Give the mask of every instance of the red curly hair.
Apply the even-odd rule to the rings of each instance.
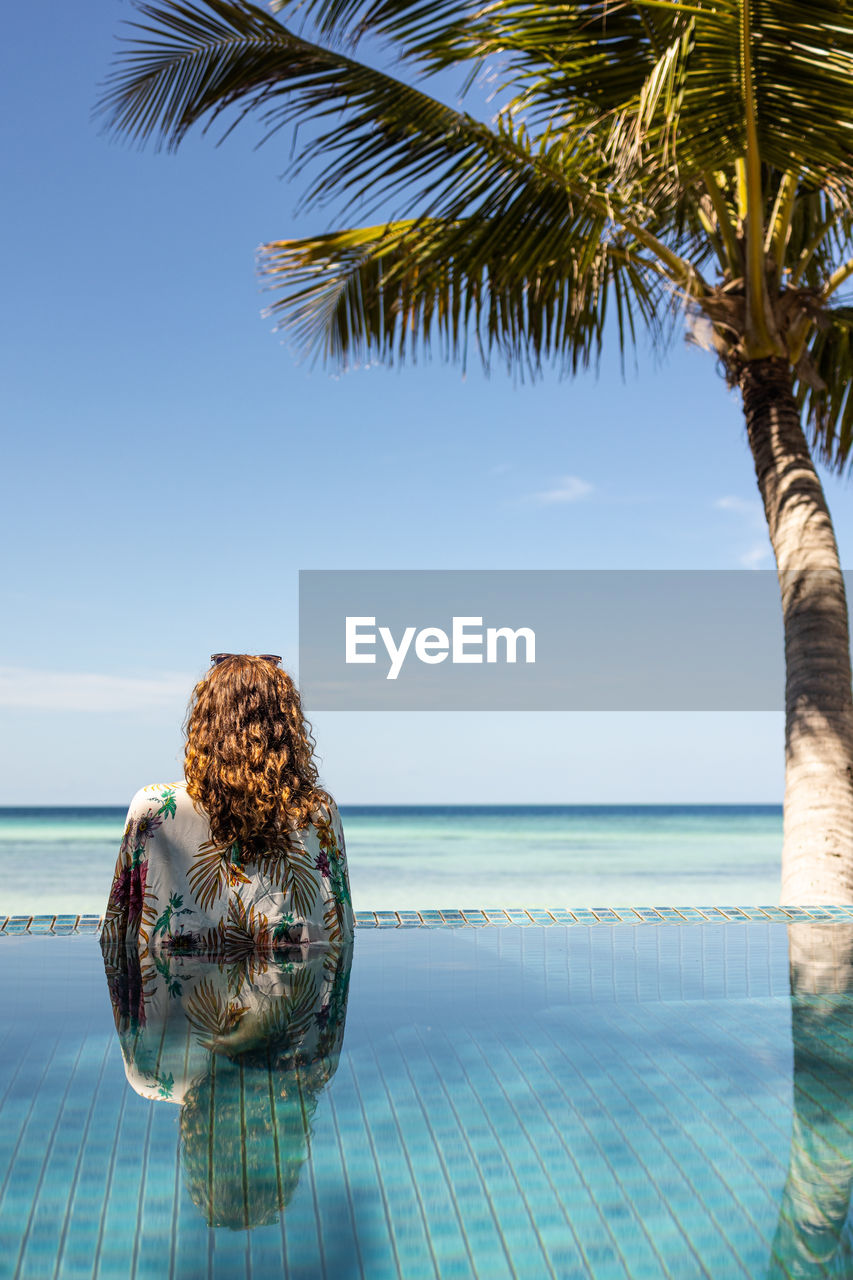
[[[185,774],[188,794],[209,819],[212,842],[224,850],[237,844],[243,857],[251,858],[277,849],[285,851],[290,847],[290,833],[321,817],[330,797],[319,785],[313,755],[315,744],[309,724],[302,714],[300,696],[290,676],[274,662],[255,655],[230,655],[211,668],[196,686],[191,697],[186,720]]]

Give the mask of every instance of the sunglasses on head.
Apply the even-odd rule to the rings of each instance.
[[[266,654],[252,655],[228,653],[211,654],[211,665],[215,666],[229,658],[234,657],[247,657],[251,656],[262,660],[271,662],[278,665],[282,660],[281,655]]]

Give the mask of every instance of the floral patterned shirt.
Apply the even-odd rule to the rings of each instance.
[[[148,951],[196,950],[235,956],[255,950],[273,950],[302,943],[345,942],[353,937],[353,917],[342,823],[334,800],[316,823],[293,833],[293,849],[285,855],[277,852],[244,861],[236,844],[227,849],[214,846],[206,816],[195,807],[184,782],[145,786],[131,801],[105,915],[102,938],[105,943],[124,942]]]

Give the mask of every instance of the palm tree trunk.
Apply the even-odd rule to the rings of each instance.
[[[778,570],[783,611],[786,669],[786,773],[781,902],[790,904],[853,903],[853,707],[847,602],[836,540],[822,487],[810,455],[793,396],[791,368],[783,358],[765,358],[746,362],[740,377],[747,431]]]

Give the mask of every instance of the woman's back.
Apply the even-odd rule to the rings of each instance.
[[[143,787],[133,798],[111,888],[102,936],[105,943],[125,942],[147,949],[196,950],[233,954],[311,942],[340,943],[352,938],[353,920],[342,825],[335,803],[319,783],[310,726],[303,716],[299,692],[276,655],[216,654],[192,694],[187,716],[183,782]]]
[[[271,849],[243,859],[237,841],[229,848],[216,847],[205,812],[195,806],[183,782],[147,786],[137,792],[131,803],[109,899],[102,938],[107,942],[130,941],[148,949],[195,949],[235,955],[244,949],[272,949],[298,943],[343,941],[352,937],[353,921],[343,830],[337,807],[331,797],[313,823],[289,833],[289,850]]]

